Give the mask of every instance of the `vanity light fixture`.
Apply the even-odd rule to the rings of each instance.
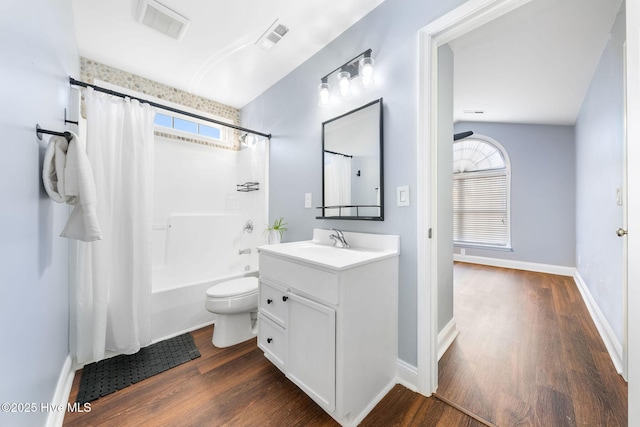
[[[318,88],[318,97],[319,105],[325,105],[329,103],[330,95],[330,88],[329,79],[333,74],[337,73],[337,84],[340,95],[344,97],[349,96],[351,92],[351,83],[352,79],[360,75],[363,87],[370,86],[373,82],[373,71],[374,61],[371,56],[372,50],[368,49],[321,78],[321,82]]]
[[[350,87],[351,75],[349,71],[342,71],[337,74],[338,81],[338,85],[341,96],[345,97],[350,95]]]
[[[373,78],[374,66],[374,61],[371,57],[371,50],[369,50],[364,53],[363,59],[360,59],[361,78],[363,86],[370,86],[374,82]]]
[[[321,83],[318,87],[318,92],[319,104],[322,105],[326,105],[329,101],[329,91],[330,87],[328,83],[328,77],[325,77],[321,79]]]

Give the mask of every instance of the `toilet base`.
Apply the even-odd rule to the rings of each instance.
[[[212,339],[212,344],[216,347],[223,348],[235,345],[256,337],[257,333],[256,312],[246,312],[235,314],[216,314]]]

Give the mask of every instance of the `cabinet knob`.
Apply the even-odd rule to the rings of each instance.
[[[287,301],[289,297],[287,296],[283,296],[282,299],[285,303]]]
[[[272,299],[267,299],[267,304],[270,304],[274,301]]]
[[[267,342],[270,343],[274,340],[271,338],[267,338]]]

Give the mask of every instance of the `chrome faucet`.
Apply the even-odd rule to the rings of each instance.
[[[337,246],[339,241],[341,249],[342,248],[350,248],[349,244],[347,243],[343,233],[341,230],[333,228],[330,229],[336,233],[329,236],[333,241],[333,246]]]
[[[238,254],[240,255],[247,254],[251,254],[251,248],[247,248],[245,249],[239,250]]]
[[[252,220],[248,220],[245,224],[243,228],[243,233],[250,233],[253,231],[254,227]]]

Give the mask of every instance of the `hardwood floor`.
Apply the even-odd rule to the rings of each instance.
[[[338,426],[338,424],[266,359],[256,345],[255,339],[226,349],[214,348],[211,343],[212,326],[192,332],[201,357],[92,402],[90,412],[65,414],[64,426],[278,426]],[[427,398],[397,385],[365,419],[361,426],[459,426],[480,427],[480,424],[434,398]],[[75,376],[69,402],[74,402],[78,392],[80,371]]]
[[[627,426],[627,385],[616,372],[600,337],[572,278],[568,277],[468,264],[457,263],[454,268],[455,284],[455,314],[459,336],[439,362],[439,394],[499,426],[529,425],[534,426]]]
[[[441,361],[438,393],[499,426],[607,426],[626,425],[626,383],[616,374],[571,278],[461,264],[456,264],[455,274],[459,284],[456,297],[456,318],[460,335]],[[338,426],[336,422],[265,359],[254,340],[226,349],[217,349],[211,345],[212,326],[192,332],[201,357],[92,402],[90,412],[65,414],[64,426]],[[360,425],[369,427],[390,426],[459,426],[480,427],[480,423],[435,398],[427,398],[398,385],[392,389]],[[70,402],[75,402],[81,375],[77,372],[70,396]]]

